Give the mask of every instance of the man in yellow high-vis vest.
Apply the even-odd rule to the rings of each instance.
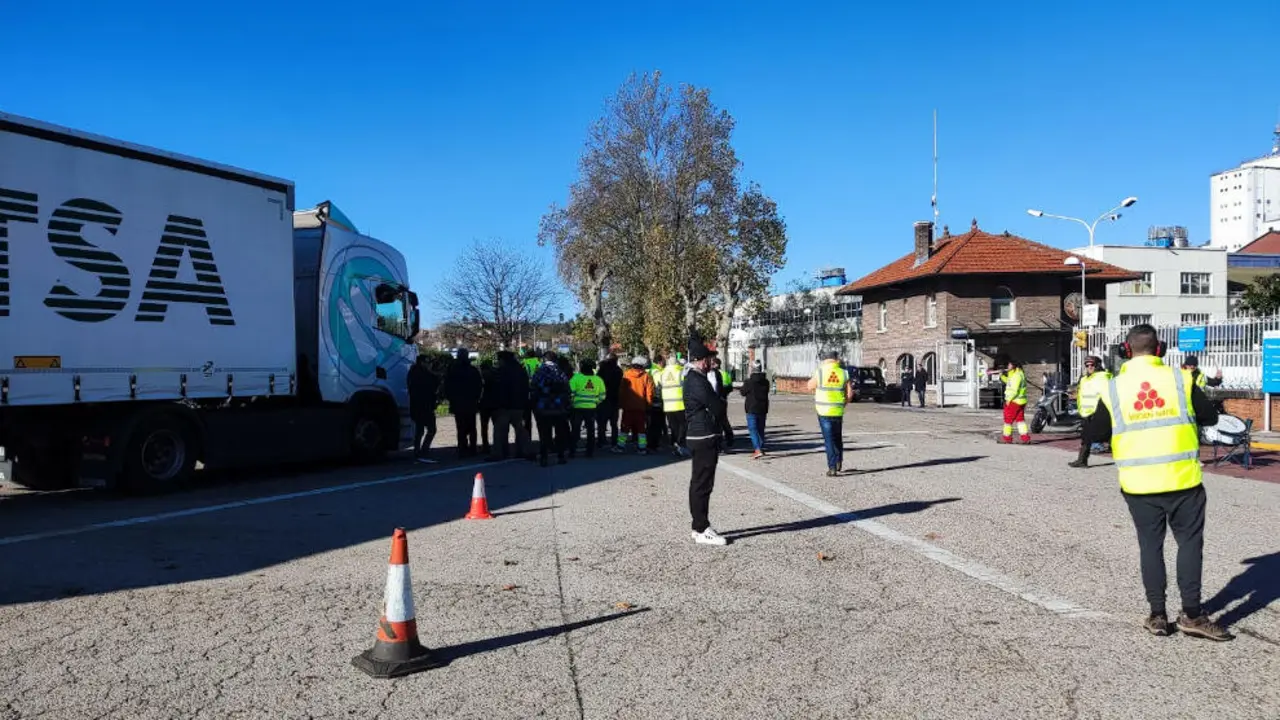
[[[585,425],[587,442],[585,452],[587,457],[592,457],[596,448],[596,411],[606,394],[604,383],[595,373],[595,362],[589,359],[582,359],[579,364],[579,371],[570,378],[571,408],[571,422],[569,456],[574,458],[578,445],[582,438],[582,430]]]
[[[824,354],[821,362],[808,384],[809,391],[814,393],[815,407],[823,437],[828,468],[826,476],[834,476],[843,471],[843,420],[845,405],[852,401],[852,386],[849,381],[849,374],[840,363],[838,352],[829,351]]]
[[[1104,366],[1100,357],[1090,355],[1084,362],[1082,376],[1077,385],[1077,410],[1082,422],[1081,443],[1077,459],[1067,464],[1075,469],[1087,467],[1092,444],[1083,429],[1083,425],[1095,411],[1099,401],[1105,392],[1112,375]]]
[[[1166,572],[1163,550],[1166,529],[1171,530],[1178,545],[1177,580],[1183,609],[1175,624],[1183,634],[1220,641],[1232,639],[1231,634],[1210,619],[1201,608],[1203,537],[1207,499],[1202,482],[1198,425],[1215,425],[1218,413],[1187,371],[1162,364],[1163,347],[1153,326],[1141,324],[1130,329],[1125,346],[1129,359],[1110,381],[1086,427],[1091,441],[1110,440],[1120,486],[1137,530],[1143,584],[1151,611],[1143,626],[1154,635],[1168,635],[1171,627],[1166,614]]]
[[[1008,360],[1005,371],[999,376],[1004,384],[1004,400],[1002,442],[1012,444],[1012,434],[1015,423],[1022,443],[1030,444],[1029,430],[1025,417],[1025,407],[1027,403],[1026,378],[1020,363],[1013,360]]]
[[[689,452],[685,445],[686,441],[685,433],[686,429],[685,406],[683,395],[683,383],[686,372],[682,356],[676,352],[660,374],[659,387],[664,411],[671,437],[673,454],[680,456],[688,456]]]

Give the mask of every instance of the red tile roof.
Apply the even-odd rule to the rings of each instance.
[[[913,252],[841,288],[837,294],[853,294],[876,288],[943,275],[1073,274],[1079,272],[1077,266],[1064,265],[1064,261],[1071,253],[1015,236],[990,234],[975,228],[967,233],[946,238],[939,238],[930,257],[917,268]],[[1099,261],[1086,260],[1086,274],[1092,279],[1119,281],[1139,278],[1136,273]]]
[[[1256,239],[1238,250],[1237,253],[1246,254],[1280,255],[1280,231],[1273,230]]]

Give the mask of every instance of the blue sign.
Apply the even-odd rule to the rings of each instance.
[[[1207,329],[1204,325],[1195,327],[1182,327],[1178,329],[1177,345],[1179,350],[1183,352],[1189,352],[1204,351],[1206,346]]]
[[[1280,333],[1268,332],[1264,335],[1263,346],[1262,373],[1263,393],[1280,394]]]

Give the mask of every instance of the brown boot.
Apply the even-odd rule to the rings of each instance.
[[[1149,633],[1158,636],[1166,636],[1170,635],[1170,625],[1167,616],[1162,613],[1160,614],[1152,614],[1144,621],[1143,626]]]
[[[1180,613],[1176,625],[1181,632],[1187,635],[1221,642],[1231,640],[1235,637],[1225,629],[1210,620],[1208,616],[1203,614],[1194,618],[1189,618]]]

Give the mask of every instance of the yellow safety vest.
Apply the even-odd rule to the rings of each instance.
[[[531,377],[537,372],[541,365],[541,359],[531,357],[527,357],[521,363],[527,374]]]
[[[823,417],[842,417],[844,413],[846,400],[846,393],[845,388],[848,381],[848,375],[844,368],[834,361],[828,361],[821,364],[815,374],[817,385],[814,397],[817,414]]]
[[[1113,377],[1109,371],[1101,370],[1084,377],[1079,381],[1077,389],[1077,406],[1080,417],[1089,417],[1095,412],[1099,401],[1106,390],[1107,382]]]
[[[604,384],[598,376],[575,373],[570,380],[570,389],[572,396],[572,408],[577,409],[596,409],[605,396]]]
[[[683,366],[673,362],[662,371],[660,381],[661,393],[664,412],[679,412],[685,410],[683,395]]]
[[[1027,404],[1025,374],[1021,368],[1014,368],[1013,370],[1007,371],[1000,376],[1005,385],[1004,399],[1005,403],[1015,403],[1021,405]]]
[[[1203,371],[1195,372],[1195,384],[1203,390],[1207,388],[1207,377]]]
[[[1120,369],[1119,374],[1108,382],[1107,404],[1111,414],[1112,434],[1111,446],[1122,492],[1139,495],[1172,492],[1196,487],[1202,483],[1202,471],[1199,459],[1199,433],[1191,409],[1191,389],[1193,385],[1189,372],[1165,366],[1157,356],[1143,356],[1127,361]]]

